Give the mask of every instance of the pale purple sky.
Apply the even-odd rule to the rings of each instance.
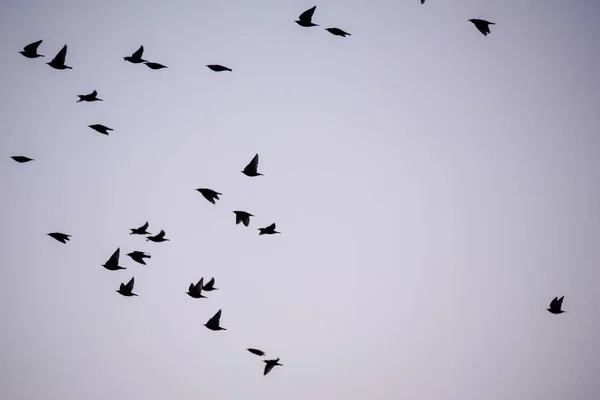
[[[600,321],[598,287],[600,280],[600,85],[599,72],[600,3],[596,0],[437,0],[325,1],[35,1],[5,0],[0,3],[0,157],[0,398],[8,400],[204,399],[489,400],[597,400],[600,396]],[[185,294],[190,283],[214,276],[219,290],[198,301]],[[127,233],[148,220],[152,234],[164,228],[171,242],[151,243]],[[157,72],[122,60],[144,44],[144,58],[170,67]],[[245,351],[256,346],[283,363],[264,378],[262,359]],[[67,43],[67,62],[74,70],[56,71],[45,64]],[[119,246],[125,271],[111,272],[100,267]],[[294,23],[300,13],[316,4],[315,28],[303,28]],[[27,44],[42,38],[41,59],[28,59],[17,53]],[[262,177],[248,178],[239,172],[259,152]],[[467,19],[480,17],[497,23],[484,38]],[[220,308],[225,331],[211,332],[202,325]],[[545,311],[552,297],[564,295],[565,314],[553,315]],[[194,188],[209,187],[223,193],[216,205],[209,204]],[[115,290],[134,275],[136,298],[121,297]],[[153,255],[145,268],[124,255],[136,249]],[[249,228],[235,224],[234,209],[256,214]],[[76,104],[77,96],[95,90],[104,102]],[[281,235],[259,237],[257,228],[276,222]],[[97,122],[115,129],[108,138],[86,127]],[[66,246],[45,235],[55,231],[74,235]],[[323,30],[338,26],[353,35],[342,39]],[[18,165],[9,156],[28,155],[34,162]],[[210,71],[205,64],[223,64],[234,72]]]

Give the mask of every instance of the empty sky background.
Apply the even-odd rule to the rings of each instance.
[[[600,234],[600,81],[598,77],[600,5],[597,0],[436,0],[320,1],[313,20],[321,27],[303,28],[293,22],[312,1],[1,1],[0,6],[0,186],[0,398],[8,400],[203,399],[343,399],[496,400],[562,399],[593,400],[600,398],[599,240]],[[185,295],[188,285],[214,275],[218,289],[199,301]],[[152,234],[164,229],[171,242],[153,243],[127,233],[148,220]],[[122,60],[144,44],[144,58],[169,66],[157,72]],[[245,351],[256,346],[284,363],[264,378],[262,359]],[[75,69],[60,72],[44,65],[67,43],[67,64]],[[257,152],[264,177],[249,178],[239,173]],[[100,267],[119,246],[125,271],[111,272]],[[24,45],[40,39],[42,59],[27,59],[18,53]],[[226,331],[213,332],[202,326],[219,308]],[[565,295],[563,315],[553,315],[545,311],[552,297]],[[472,17],[496,22],[486,38],[468,21]],[[207,187],[223,193],[216,205],[209,204],[194,188]],[[123,255],[136,249],[153,255],[145,268]],[[121,297],[115,290],[134,275],[136,298]],[[256,214],[249,228],[235,225],[234,209]],[[95,89],[104,102],[76,104],[77,96]],[[258,237],[257,228],[275,222],[282,235]],[[66,246],[45,235],[55,231],[74,235]],[[115,129],[108,137],[86,126],[99,122]],[[353,35],[342,39],[323,30],[339,26]],[[205,64],[223,64],[234,72],[212,73]],[[28,155],[34,162],[18,165],[9,156]]]

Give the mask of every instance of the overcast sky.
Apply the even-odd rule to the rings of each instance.
[[[319,1],[313,20],[319,27],[303,28],[294,23],[300,13],[316,4],[308,1],[63,1],[1,0],[0,5],[0,247],[0,398],[8,400],[204,399],[491,400],[597,400],[600,396],[600,321],[598,289],[600,277],[600,80],[598,76],[600,3],[596,0],[431,0]],[[217,290],[196,301],[185,294],[190,283],[215,276]],[[155,244],[128,232],[147,221],[152,234],[164,229],[169,242]],[[169,67],[157,71],[122,60],[144,44],[144,58]],[[264,376],[262,359],[244,350],[257,347],[283,363]],[[66,44],[68,71],[57,71],[45,64]],[[257,152],[263,177],[249,178],[239,173]],[[42,39],[41,58],[29,60],[17,53],[27,44]],[[119,246],[124,270],[112,272],[101,266]],[[225,331],[213,332],[202,326],[220,308]],[[207,186],[224,194],[214,206],[193,189]],[[479,17],[496,23],[485,38],[468,20]],[[114,291],[134,275],[136,297],[123,297]],[[144,267],[124,255],[133,250],[147,251],[153,256]],[[250,228],[235,224],[234,209],[254,213]],[[551,298],[565,295],[563,315],[546,312]],[[76,104],[77,96],[96,89],[103,102]],[[276,222],[281,235],[259,237],[257,228]],[[115,129],[107,137],[86,127],[97,122]],[[64,245],[45,234],[56,231],[73,235]],[[213,73],[205,64],[224,64],[234,72]],[[329,34],[328,26],[352,33],[347,39]],[[36,159],[20,165],[8,157],[18,154]]]

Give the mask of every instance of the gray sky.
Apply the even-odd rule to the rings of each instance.
[[[302,28],[292,21],[316,3],[303,1],[37,1],[3,0],[0,4],[0,89],[1,149],[0,244],[0,398],[8,400],[205,399],[343,399],[496,400],[562,399],[595,400],[600,398],[600,324],[598,292],[600,248],[599,66],[600,6],[597,0],[432,0],[319,1],[313,21],[321,27]],[[111,272],[100,267],[118,246],[123,255],[137,249],[153,255],[146,268],[123,256],[125,271]],[[198,301],[186,296],[187,286],[203,277],[215,276],[217,291]],[[152,234],[164,228],[171,242],[151,243],[127,233],[148,220]],[[158,72],[122,61],[143,43],[144,58],[169,66]],[[264,378],[261,359],[245,351],[246,347],[258,347],[284,363]],[[75,69],[59,72],[44,64],[68,43],[67,64]],[[248,178],[239,173],[257,152],[264,177]],[[40,59],[29,60],[18,54],[24,45],[42,38]],[[211,332],[202,325],[221,307],[224,332]],[[545,311],[551,298],[564,295],[566,315],[553,315]],[[467,19],[480,17],[497,23],[484,38]],[[212,206],[194,188],[209,187],[223,193],[221,201]],[[134,275],[136,298],[124,298],[114,291]],[[235,225],[233,209],[256,214],[249,228]],[[105,102],[76,104],[77,96],[95,90]],[[256,228],[275,222],[282,235],[259,237]],[[74,235],[66,246],[45,235],[54,230]],[[86,127],[97,122],[115,129],[108,138]],[[323,30],[339,26],[353,35],[342,39]],[[205,64],[225,64],[234,72],[212,73]],[[36,161],[18,165],[9,156],[30,156]]]

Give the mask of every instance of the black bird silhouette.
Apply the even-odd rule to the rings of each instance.
[[[145,263],[144,258],[146,258],[150,259],[151,255],[144,252],[138,251],[134,251],[127,254],[131,259],[143,265],[146,265],[146,261]]]
[[[144,234],[150,235],[150,234],[147,230],[149,224],[146,220],[146,223],[140,227],[138,228],[130,228],[131,231],[130,234],[131,235],[135,234],[140,235],[146,235]]]
[[[352,35],[351,34],[346,32],[341,29],[337,28],[327,28],[324,30],[326,30],[335,35],[344,37]]]
[[[259,156],[260,155],[256,154],[247,166],[241,172],[247,176],[251,177],[262,176],[263,174],[257,172],[259,160]]]
[[[82,101],[86,102],[103,101],[102,99],[98,98],[97,97],[97,92],[95,89],[94,91],[88,94],[82,95],[78,95],[79,99],[77,102],[82,102]]]
[[[69,235],[62,233],[56,232],[52,232],[54,233],[48,233],[47,235],[64,244],[66,244],[66,242],[70,240],[71,235]]]
[[[241,221],[247,228],[249,225],[250,221],[250,217],[255,216],[245,211],[233,211],[234,214],[235,212],[236,218],[236,225],[238,225]]]
[[[421,0],[421,4],[424,4],[425,0]]]
[[[251,348],[247,348],[247,350],[253,354],[263,357],[262,356],[266,355],[264,354],[266,353],[258,349]]]
[[[19,163],[24,163],[35,160],[24,156],[12,156],[11,158],[15,161]]]
[[[206,65],[207,67],[213,71],[218,72],[227,71],[231,71],[233,70],[229,68],[221,65]]]
[[[44,57],[46,56],[37,53],[38,46],[42,43],[43,39],[38,41],[34,42],[27,45],[19,53],[28,58],[33,58]]]
[[[200,188],[195,190],[199,191],[203,196],[203,197],[213,204],[215,204],[215,199],[220,201],[219,196],[223,194],[210,189],[204,188]]]
[[[469,19],[468,21],[472,22],[479,31],[485,36],[487,36],[490,32],[491,34],[490,30],[489,25],[494,25],[495,23],[480,19]]]
[[[264,371],[264,375],[266,375],[272,370],[274,366],[281,366],[283,365],[279,363],[280,358],[276,358],[278,359],[270,360],[263,360],[265,361],[262,361],[266,363]]]
[[[214,287],[215,281],[214,277],[207,282],[207,283],[202,286],[202,290],[209,292],[210,291],[218,290],[219,289]]]
[[[312,18],[314,13],[316,9],[316,6],[313,7],[303,12],[298,18],[299,19],[295,21],[299,26],[306,27],[319,26],[319,25],[312,23]]]
[[[199,298],[206,298],[206,297],[202,295],[203,285],[203,278],[201,278],[195,286],[192,282],[190,285],[187,293],[190,297],[198,299]]]
[[[145,239],[148,241],[159,242],[170,241],[170,239],[166,239],[164,238],[165,234],[165,231],[163,230],[162,229],[159,233],[153,236],[149,236]]]
[[[66,43],[63,47],[52,60],[53,61],[46,63],[50,66],[55,69],[60,70],[68,69],[72,69],[72,67],[65,65],[65,63],[67,52],[67,46]]]
[[[118,265],[119,264],[120,248],[117,248],[117,249],[106,262],[102,266],[108,270],[115,271],[122,269],[127,269],[123,267]]]
[[[138,295],[132,292],[134,285],[134,278],[133,276],[127,284],[125,284],[121,283],[119,289],[115,291],[117,292],[124,296],[129,297],[134,296],[138,296]]]
[[[276,225],[277,224],[273,223],[272,224],[264,228],[259,228],[258,230],[260,231],[259,235],[268,234],[268,235],[275,234],[280,234],[280,232],[276,231]]]
[[[215,331],[223,330],[227,329],[220,326],[220,321],[222,310],[219,310],[214,316],[209,319],[205,325],[208,329]]]
[[[145,62],[145,65],[149,68],[155,70],[166,68],[169,68],[159,63],[153,62]]]
[[[109,135],[109,131],[113,131],[113,129],[105,126],[101,124],[94,124],[92,125],[88,125],[88,127],[96,131],[105,135]]]
[[[137,64],[146,62],[146,60],[142,59],[142,54],[143,56],[144,49],[143,45],[141,45],[138,50],[135,51],[131,56],[123,57],[125,61],[127,61],[131,63]]]
[[[567,311],[561,310],[564,297],[563,295],[560,299],[556,297],[551,301],[550,306],[547,310],[551,313],[554,314],[560,314],[565,312]]]

